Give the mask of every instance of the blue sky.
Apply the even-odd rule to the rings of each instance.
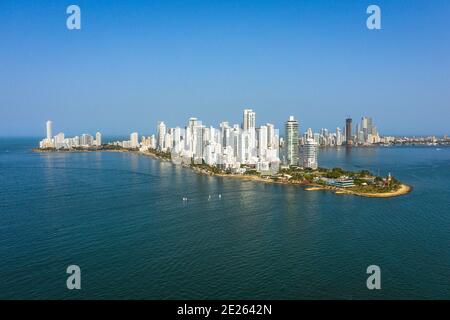
[[[206,124],[218,125],[223,119],[239,124],[243,107],[250,107],[257,111],[257,124],[271,122],[280,127],[291,114],[300,120],[301,130],[342,127],[346,116],[351,115],[356,121],[363,115],[372,116],[383,134],[449,134],[450,104],[450,0],[348,1],[263,1],[169,1],[37,1],[1,0],[0,7],[0,135],[45,135],[45,120],[53,120],[55,130],[75,134],[100,130],[105,134],[126,134],[135,130],[145,134],[154,133],[157,120],[164,120],[169,126],[184,125],[190,116],[197,116]],[[366,7],[371,4],[380,5],[382,13],[382,30],[372,31],[366,28]],[[69,31],[66,27],[66,7],[74,3],[81,7],[82,30]]]

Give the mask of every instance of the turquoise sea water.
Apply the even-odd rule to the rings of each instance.
[[[385,175],[389,172],[414,187],[413,193],[398,198],[376,199],[334,194],[324,191],[306,191],[301,187],[266,184],[198,175],[186,169],[134,154],[120,153],[31,153],[39,139],[23,138],[0,138],[0,299],[28,298],[121,299],[129,298],[162,299],[372,299],[450,298],[450,148],[412,147],[341,149],[320,150],[320,166],[340,166],[349,169],[368,169]],[[82,288],[79,292],[66,289],[66,267],[71,264],[80,265],[82,272]],[[380,265],[382,275],[382,290],[370,292],[366,287],[366,267],[372,264]],[[186,204],[181,199],[186,196],[190,199]]]

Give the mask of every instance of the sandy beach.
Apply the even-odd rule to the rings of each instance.
[[[403,184],[401,184],[400,188],[397,190],[392,192],[380,193],[363,193],[353,192],[350,190],[344,190],[351,194],[354,194],[359,196],[368,197],[382,198],[393,197],[404,195],[410,192],[411,192],[412,188],[410,186]]]
[[[343,188],[330,187],[324,186],[320,186],[307,188],[304,190],[310,191],[327,190],[334,191],[335,194],[341,194],[354,195],[364,197],[379,198],[383,198],[394,197],[404,195],[412,191],[412,189],[409,185],[401,184],[400,188],[397,190],[392,192],[378,193],[367,193],[359,192]]]

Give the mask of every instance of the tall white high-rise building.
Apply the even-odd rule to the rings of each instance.
[[[267,126],[261,126],[259,130],[259,134],[258,141],[259,142],[258,155],[260,157],[265,157],[268,146],[268,130]]]
[[[308,139],[312,139],[314,138],[312,128],[308,128],[307,130],[306,137]]]
[[[80,145],[85,147],[89,147],[92,146],[93,142],[93,136],[89,134],[82,134],[80,138]]]
[[[194,128],[198,123],[199,122],[197,118],[193,117],[192,116],[189,120],[188,125],[189,128]]]
[[[96,133],[95,144],[97,146],[101,146],[102,144],[102,136],[100,132],[98,132]]]
[[[179,153],[181,150],[181,129],[180,127],[176,127],[173,131],[173,143],[175,150],[176,153]]]
[[[46,122],[46,127],[47,139],[50,141],[51,140],[53,136],[52,131],[52,120],[51,122],[50,120]]]
[[[343,137],[341,129],[338,126],[336,129],[336,144],[337,146],[341,146],[343,143]]]
[[[166,132],[166,125],[163,123],[165,122],[159,121],[157,127],[157,146],[158,150],[162,150],[164,149],[164,145]]]
[[[305,143],[302,147],[301,158],[302,166],[305,168],[317,169],[318,165],[318,146],[316,142],[312,139],[306,139]]]
[[[200,122],[199,122],[194,126],[193,131],[193,145],[194,157],[194,161],[197,165],[202,163],[203,153],[203,136],[204,126],[200,124],[202,123]]]
[[[297,120],[295,120],[293,116],[290,116],[288,121],[285,124],[285,145],[286,161],[288,165],[298,165],[299,160],[298,153],[298,149],[299,139],[298,135],[299,129],[299,124]]]
[[[275,149],[276,148],[275,143],[275,129],[273,124],[268,123],[266,124],[267,130],[267,147]]]
[[[239,127],[238,126],[234,126],[231,132],[230,140],[231,142],[231,146],[233,150],[233,156],[236,160],[240,162],[241,160],[242,150],[241,146],[242,144],[241,135],[241,131]]]
[[[169,132],[166,133],[164,139],[164,148],[161,150],[167,152],[171,150],[173,147],[173,129],[169,129]]]
[[[131,147],[133,148],[137,148],[139,146],[138,133],[136,132],[134,132],[130,134],[130,139]]]
[[[156,149],[157,148],[157,144],[155,135],[153,133],[149,138],[149,147],[153,149]]]
[[[243,130],[248,130],[257,128],[256,127],[256,113],[251,109],[245,109],[243,113]]]
[[[256,147],[257,145],[256,122],[256,113],[251,109],[245,109],[243,113],[243,125],[242,127],[244,132],[242,133],[246,136],[244,138],[245,142],[244,147],[245,148],[244,152],[246,161],[250,160],[252,157],[256,156],[257,151]]]
[[[221,143],[223,148],[225,148],[231,145],[230,136],[231,130],[228,122],[222,122],[221,124],[220,122],[221,134],[221,139],[220,143]]]
[[[65,134],[61,132],[54,137],[54,147],[58,149],[64,147]]]
[[[197,137],[198,135],[197,128],[200,124],[201,127],[201,121],[198,121],[198,119],[194,117],[191,117],[188,122],[188,126],[186,128],[186,139],[185,146],[191,156],[195,153],[196,146],[197,142]]]

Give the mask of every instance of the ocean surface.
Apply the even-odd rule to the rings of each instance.
[[[268,184],[198,175],[187,169],[139,155],[126,153],[32,153],[31,149],[37,146],[39,138],[0,138],[0,299],[316,299],[450,299],[450,148],[422,147],[356,148],[348,152],[345,148],[319,150],[320,166],[353,169],[368,169],[386,176],[389,172],[414,188],[412,193],[397,198],[377,199],[335,194],[325,191],[306,191],[301,187]],[[66,267],[74,263],[81,268],[81,290],[67,290],[66,285]],[[381,290],[369,291],[366,286],[366,268],[373,263],[381,268]],[[183,196],[190,198],[187,203],[182,201]]]

